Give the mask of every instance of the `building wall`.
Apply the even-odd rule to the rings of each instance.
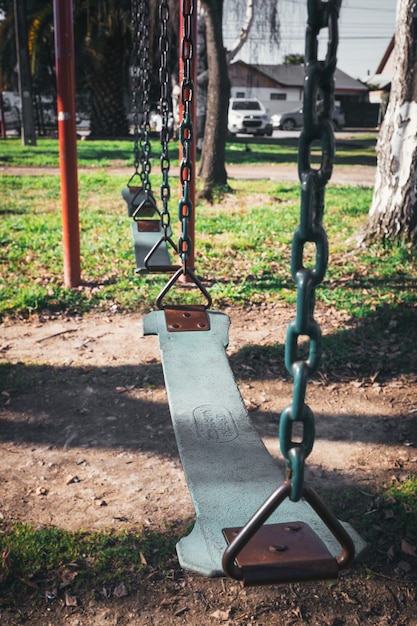
[[[302,101],[303,93],[301,88],[281,86],[274,81],[256,71],[250,71],[249,67],[238,64],[234,64],[229,69],[229,76],[231,84],[231,97],[236,98],[240,97],[245,98],[256,97],[263,103],[267,111],[271,114],[285,112],[296,109],[302,105]]]
[[[257,97],[264,105],[269,114],[290,111],[296,109],[302,105],[302,94],[299,89],[289,89],[285,91],[263,87],[255,87],[251,85],[240,84],[231,88],[231,97],[236,98],[240,97],[244,98]]]

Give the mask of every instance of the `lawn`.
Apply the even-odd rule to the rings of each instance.
[[[164,275],[136,275],[127,208],[120,195],[132,171],[130,141],[78,141],[82,285],[75,290],[63,286],[63,254],[61,240],[60,178],[57,174],[48,172],[48,167],[58,165],[58,142],[52,139],[41,139],[36,147],[22,147],[18,139],[0,142],[0,163],[6,166],[0,185],[2,264],[0,316],[23,316],[44,310],[69,314],[100,310],[144,311],[153,308],[158,294],[167,281]],[[290,254],[292,236],[299,218],[299,185],[266,180],[256,181],[234,180],[232,192],[221,196],[213,205],[199,200],[196,207],[196,271],[209,288],[215,307],[249,304],[280,300],[294,303],[295,291],[290,272]],[[414,248],[409,244],[375,245],[364,251],[356,251],[351,238],[365,221],[372,197],[371,188],[329,186],[326,195],[325,226],[329,237],[330,261],[326,279],[319,290],[319,298],[327,304],[354,316],[368,315],[379,305],[398,307],[415,305],[416,296],[412,286],[416,278]],[[291,139],[252,143],[250,152],[245,151],[246,141],[228,144],[228,160],[233,163],[272,162],[292,163],[296,158],[297,140]],[[348,164],[352,162],[369,163],[375,160],[375,138],[365,136],[358,139],[344,140],[338,154],[338,162]],[[151,177],[153,188],[159,191],[158,163],[155,156]],[[175,289],[174,302],[193,299],[188,290]],[[126,174],[111,174],[105,167],[126,166]],[[21,166],[20,175],[7,174],[7,165]],[[31,175],[31,166],[45,167],[44,174]],[[176,220],[177,202],[173,196],[170,209]],[[172,164],[179,161],[172,147]],[[152,152],[157,155],[158,143],[155,139]]]

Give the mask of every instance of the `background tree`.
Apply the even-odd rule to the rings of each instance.
[[[223,0],[202,0],[201,4],[204,10],[205,16],[206,48],[208,71],[207,100],[207,112],[204,133],[204,143],[201,160],[199,175],[204,182],[205,187],[202,193],[206,198],[211,198],[213,186],[225,186],[227,182],[227,174],[225,166],[225,150],[227,133],[228,106],[230,91],[230,86],[226,53],[223,43],[222,27],[223,11]]]
[[[289,54],[285,55],[284,62],[285,65],[303,65],[304,63],[304,56],[303,54],[295,53],[291,53],[293,54]]]
[[[203,195],[207,198],[211,197],[214,187],[227,186],[227,173],[225,163],[228,110],[229,106],[230,88],[228,66],[248,39],[251,31],[256,26],[257,32],[265,31],[271,44],[277,45],[279,40],[278,0],[269,0],[265,3],[258,0],[243,0],[226,5],[240,17],[242,7],[244,11],[240,33],[229,51],[225,49],[223,41],[223,20],[224,0],[201,0],[201,5],[204,10],[206,26],[206,48],[208,71],[207,100],[207,111],[204,135],[204,142],[201,159],[199,174],[204,183]]]
[[[129,132],[127,117],[125,95],[128,76],[131,35],[130,25],[131,19],[130,0],[91,0],[86,3],[83,14],[86,21],[86,31],[85,46],[87,54],[87,67],[86,83],[90,91],[90,137],[108,137],[127,136]]]
[[[374,193],[372,203],[366,224],[359,235],[359,243],[363,244],[368,241],[400,238],[417,239],[417,3],[413,0],[398,0],[395,40],[395,51],[396,59],[389,104],[381,128],[377,145],[378,158]]]
[[[227,135],[228,106],[230,94],[230,85],[228,73],[228,65],[233,59],[247,40],[256,20],[257,28],[266,31],[270,42],[276,44],[279,40],[279,23],[277,10],[278,0],[242,0],[227,6],[237,14],[241,8],[245,9],[240,33],[229,52],[225,49],[223,41],[223,18],[224,0],[201,0],[201,4],[205,14],[206,40],[206,48],[208,71],[207,102],[207,111],[204,135],[204,141],[199,172],[200,177],[204,183],[203,195],[209,199],[215,186],[227,186],[227,173],[225,165],[225,151]]]

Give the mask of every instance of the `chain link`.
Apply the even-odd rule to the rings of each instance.
[[[193,165],[191,157],[191,150],[193,138],[193,132],[192,113],[191,109],[194,96],[194,85],[192,77],[192,72],[194,56],[194,43],[192,37],[192,27],[195,4],[194,0],[183,0],[183,32],[181,54],[183,65],[183,75],[181,84],[182,118],[179,131],[180,141],[182,148],[182,158],[180,166],[180,181],[182,189],[182,195],[178,207],[179,219],[181,223],[181,233],[178,245],[178,252],[183,264],[183,274],[187,272],[187,261],[191,253],[192,242],[189,233],[189,227],[193,209],[190,190],[193,173]]]
[[[280,420],[280,448],[286,461],[291,484],[291,500],[296,501],[301,499],[304,489],[304,473],[305,461],[313,448],[315,433],[314,414],[305,401],[308,380],[318,369],[322,354],[322,336],[320,327],[314,318],[315,290],[325,276],[328,258],[328,241],[322,222],[324,207],[325,185],[331,176],[334,158],[334,135],[332,125],[332,114],[334,103],[334,77],[338,39],[338,16],[342,0],[307,0],[308,16],[306,33],[304,94],[303,107],[303,129],[300,136],[298,158],[298,169],[301,186],[300,222],[294,234],[292,245],[291,272],[297,287],[296,318],[291,321],[287,333],[285,352],[285,364],[294,381],[292,402],[282,412]],[[318,60],[318,35],[323,28],[328,28],[328,46],[325,61]],[[318,169],[311,168],[311,146],[316,140],[321,144],[321,163]],[[315,267],[305,267],[305,246],[312,243],[315,248]],[[301,337],[309,338],[309,352],[306,360],[300,357],[299,341]],[[302,427],[301,441],[293,439],[293,429],[298,422]]]
[[[149,124],[150,108],[149,92],[150,87],[149,38],[149,23],[148,2],[144,0],[132,0],[132,100],[134,135],[134,165],[135,171],[128,183],[128,187],[136,187],[135,178],[140,177],[142,190],[151,195],[152,190],[150,181],[151,165],[150,122]]]
[[[129,182],[133,185],[133,181],[136,177],[140,177],[139,171],[140,161],[140,148],[139,141],[140,119],[141,111],[139,93],[139,43],[142,39],[143,35],[141,2],[138,0],[132,0],[132,18],[131,22],[132,38],[132,53],[131,57],[132,77],[132,107],[134,134],[134,152],[133,150],[135,172]]]
[[[164,231],[164,238],[167,239],[170,231],[170,223],[169,202],[171,195],[169,180],[170,161],[169,154],[169,142],[170,138],[169,121],[169,72],[168,65],[169,49],[168,26],[170,14],[168,0],[161,0],[159,8],[160,32],[159,42],[160,60],[159,76],[160,88],[160,111],[162,119],[162,125],[160,134],[161,150],[160,163],[161,167],[162,181],[160,187],[160,193],[162,202],[161,221]]]

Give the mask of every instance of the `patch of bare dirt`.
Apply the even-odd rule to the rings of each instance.
[[[99,315],[80,318],[33,319],[25,322],[5,322],[1,328],[0,352],[1,392],[0,435],[0,517],[6,521],[18,520],[37,525],[52,525],[68,529],[138,528],[143,525],[162,530],[166,523],[192,519],[194,513],[176,448],[167,402],[156,337],[142,337],[140,315]],[[36,602],[12,611],[0,606],[1,624],[92,626],[104,624],[139,625],[285,624],[338,625],[417,625],[416,557],[402,553],[400,536],[394,546],[379,544],[381,568],[366,558],[334,582],[242,589],[235,581],[223,579],[209,580],[180,570],[174,554],[168,571],[152,571],[122,598],[111,592],[96,601],[80,598],[76,606],[67,607],[62,596],[51,600],[35,596]],[[316,442],[308,463],[307,481],[336,501],[338,516],[375,533],[375,487],[416,473],[417,443],[415,378],[408,373],[357,375],[351,362],[330,372],[329,367],[309,384],[308,401],[316,416]],[[283,344],[292,309],[273,304],[261,308],[228,310],[231,320],[229,358],[251,418],[271,453],[281,461],[277,437],[280,411],[291,401],[292,386],[283,364]],[[318,307],[318,315],[325,334],[331,334],[345,319]],[[346,493],[345,504],[339,493]]]

